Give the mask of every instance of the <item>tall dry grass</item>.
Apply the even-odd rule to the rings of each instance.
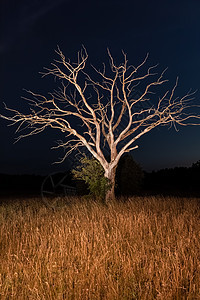
[[[65,200],[69,203],[62,202],[54,211],[47,208],[34,199],[19,201],[0,205],[0,299],[35,299],[57,299],[109,299],[127,299],[200,299],[200,203],[198,199],[188,199],[153,197],[142,198],[136,197],[123,202],[110,203],[107,207],[102,204],[79,199]]]

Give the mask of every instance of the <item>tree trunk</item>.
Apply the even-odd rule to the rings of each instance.
[[[110,189],[107,191],[105,200],[107,204],[110,201],[115,200],[115,179],[116,171],[116,167],[115,167],[111,169],[108,169],[105,173],[105,177],[108,178],[110,185]]]

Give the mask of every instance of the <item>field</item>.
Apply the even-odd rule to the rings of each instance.
[[[55,210],[50,209],[36,199],[18,199],[6,203],[2,201],[0,208],[0,300],[18,299],[43,300],[78,299],[82,300],[91,299],[119,300],[138,299],[200,299],[200,200],[195,198],[152,197],[139,197],[113,202],[106,206],[100,203],[78,198],[72,198],[60,199]]]

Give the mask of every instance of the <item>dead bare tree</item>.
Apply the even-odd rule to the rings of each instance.
[[[110,190],[107,192],[106,201],[114,198],[115,175],[117,166],[120,158],[125,152],[129,152],[139,147],[135,143],[138,139],[160,125],[181,125],[196,124],[195,120],[189,121],[191,119],[199,119],[199,115],[195,115],[190,112],[191,105],[189,103],[193,98],[193,93],[189,92],[185,95],[181,97],[175,97],[175,92],[177,85],[178,79],[172,89],[163,92],[160,98],[155,99],[155,89],[168,81],[164,77],[164,71],[160,75],[154,72],[157,66],[146,68],[146,64],[148,56],[136,67],[128,64],[127,56],[123,52],[123,62],[119,65],[116,64],[109,50],[108,49],[109,62],[110,62],[108,71],[103,63],[103,70],[98,70],[93,67],[91,76],[85,71],[88,55],[84,47],[78,54],[78,58],[76,63],[71,63],[58,47],[57,53],[60,59],[53,62],[51,68],[46,68],[42,76],[52,75],[56,78],[61,79],[62,83],[61,88],[57,91],[50,93],[48,97],[29,91],[31,98],[24,98],[29,101],[30,109],[30,114],[24,114],[14,109],[6,108],[13,116],[0,116],[18,125],[17,132],[26,129],[25,134],[21,134],[18,139],[42,132],[48,126],[59,130],[65,134],[65,142],[59,142],[58,147],[63,147],[68,149],[62,161],[73,151],[83,146],[100,162],[105,171],[105,177],[109,179],[111,186]],[[105,144],[109,149],[109,160],[107,157],[104,150]],[[140,94],[133,93],[140,86]],[[77,122],[83,126],[77,127]]]

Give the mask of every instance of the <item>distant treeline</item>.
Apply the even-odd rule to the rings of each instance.
[[[179,167],[162,169],[158,171],[154,171],[150,173],[145,172],[144,181],[144,190],[152,192],[159,194],[169,195],[186,196],[200,196],[200,161],[195,163],[190,167]]]
[[[189,167],[179,167],[162,169],[158,171],[147,172],[143,172],[141,187],[140,189],[136,188],[132,189],[132,194],[142,194],[158,194],[180,196],[195,196],[200,197],[200,160]],[[0,174],[0,196],[25,195],[40,195],[41,190],[41,186],[45,176],[35,175],[16,175]],[[117,180],[117,184],[116,191],[118,195],[129,195],[131,191],[126,191],[130,186],[134,187],[134,182],[137,182],[138,166],[130,179],[129,175],[127,178],[128,181],[127,184],[122,180],[127,176],[126,173],[130,173],[130,169],[126,166],[123,172],[122,171],[118,177],[123,179]],[[69,170],[69,179],[67,184],[76,186],[78,189],[79,187],[78,183],[74,184]],[[86,193],[88,188],[85,188]],[[141,173],[139,177],[141,180]],[[124,172],[126,168],[126,172]],[[138,187],[138,183],[136,186]]]
[[[8,195],[9,196],[22,194],[23,195],[39,195],[40,193],[41,185],[45,177],[44,176],[36,175],[32,175],[26,174],[22,175],[18,175],[0,174],[0,196],[4,196]]]

